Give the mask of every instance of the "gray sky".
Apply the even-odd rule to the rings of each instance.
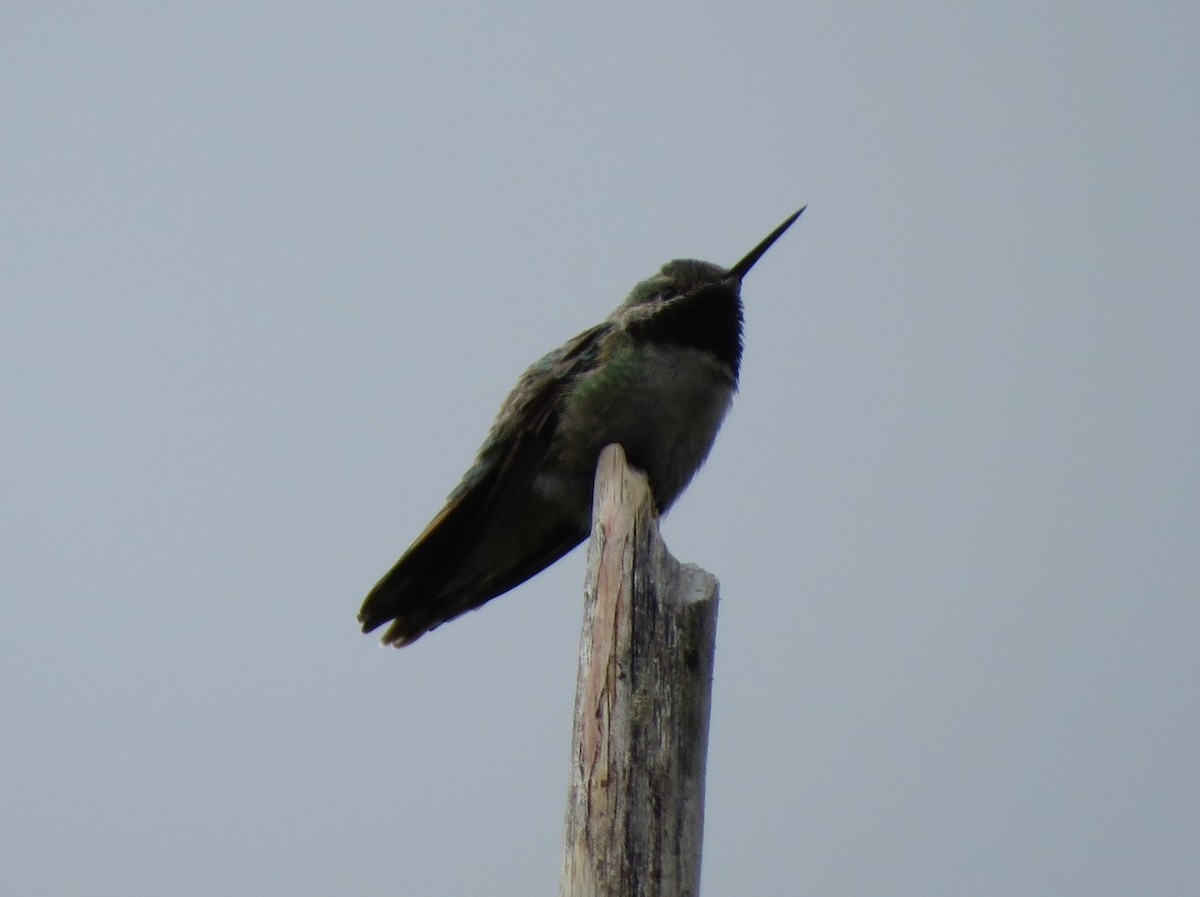
[[[583,560],[579,551],[525,586],[401,652],[381,649],[354,624],[361,597],[429,520],[467,465],[502,398],[528,361],[607,314],[634,283],[677,255],[730,264],[801,203],[810,210],[749,276],[743,388],[707,466],[663,526],[672,552],[722,580],[704,857],[705,895],[1193,895],[1200,891],[1200,437],[1200,60],[1196,3],[806,4],[568,7],[561,4],[8,4],[1,10],[0,386],[5,427],[0,525],[0,883],[7,894],[551,895],[558,873]]]

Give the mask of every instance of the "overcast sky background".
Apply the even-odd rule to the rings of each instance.
[[[1200,8],[1196,3],[718,3],[573,7],[557,3],[5,3],[0,10],[0,369],[3,487],[0,503],[0,890],[13,895],[553,895],[557,886],[583,571],[581,550],[513,593],[396,653],[356,630],[360,599],[421,529],[465,469],[506,392],[529,361],[606,315],[634,283],[679,255],[731,264],[801,203],[810,210],[748,277],[743,387],[707,466],[663,525],[672,553],[714,572],[722,584],[704,851],[705,895],[1195,895],[1200,889]]]

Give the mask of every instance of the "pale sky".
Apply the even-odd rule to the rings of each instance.
[[[761,894],[1114,897],[1200,894],[1200,46],[1196,3],[642,5],[249,3],[6,4],[0,12],[0,409],[5,425],[0,513],[0,890],[12,895],[524,895],[557,893],[584,553],[398,653],[357,632],[360,599],[426,524],[467,466],[504,395],[528,362],[608,314],[634,283],[674,256],[731,264],[800,204],[810,209],[747,277],[743,386],[707,465],[663,525],[671,552],[721,580],[703,877],[705,896]]]

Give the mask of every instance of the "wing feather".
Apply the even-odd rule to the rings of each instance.
[[[383,640],[401,647],[451,618],[479,606],[536,574],[577,545],[586,535],[575,520],[549,506],[539,507],[533,497],[533,483],[548,460],[558,423],[560,400],[573,379],[586,368],[588,352],[607,328],[601,324],[581,334],[530,368],[507,398],[476,463],[450,497],[446,505],[366,598],[358,617],[366,633],[392,620]],[[521,519],[534,513],[536,520]]]

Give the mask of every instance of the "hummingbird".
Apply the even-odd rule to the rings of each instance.
[[[658,514],[666,512],[705,461],[737,388],[743,340],[742,280],[758,260],[801,214],[801,207],[730,268],[694,259],[669,260],[655,275],[638,283],[607,319],[551,351],[528,368],[506,398],[474,462],[439,513],[367,595],[357,619],[366,633],[390,622],[381,641],[403,647],[438,626],[510,590],[545,569],[584,540],[590,531],[593,482],[599,454],[607,444],[620,443],[630,464],[646,473]]]

